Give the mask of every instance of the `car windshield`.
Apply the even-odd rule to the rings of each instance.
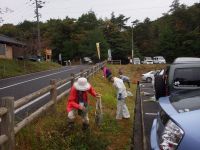
[[[177,92],[170,95],[170,100],[172,104],[177,111],[178,112],[180,113],[185,112],[196,110],[200,109],[200,89],[195,89],[197,90],[181,90]]]
[[[150,57],[146,57],[145,60],[152,60],[152,58]]]
[[[178,68],[180,69],[176,69],[174,75],[174,82],[173,80],[174,87],[187,87],[200,88],[200,68]]]

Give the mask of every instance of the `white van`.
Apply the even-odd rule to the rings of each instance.
[[[141,63],[139,58],[133,58],[133,64],[140,64]]]
[[[154,57],[153,58],[153,63],[156,64],[166,64],[166,61],[163,56],[156,56]]]

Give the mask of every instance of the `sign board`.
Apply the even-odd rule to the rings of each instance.
[[[51,61],[52,55],[52,50],[50,49],[46,49],[48,48],[45,49],[46,61]]]
[[[50,49],[46,49],[45,52],[46,55],[52,55],[52,50]]]

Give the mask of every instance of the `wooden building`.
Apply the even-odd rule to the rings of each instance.
[[[9,59],[14,59],[20,56],[25,56],[26,52],[26,44],[25,44],[22,42],[16,40],[12,38],[0,34],[0,58]]]

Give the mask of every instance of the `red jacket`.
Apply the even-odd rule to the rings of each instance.
[[[78,93],[74,86],[71,87],[73,88],[71,88],[67,103],[67,107],[66,108],[67,112],[69,112],[73,109],[80,109],[80,106],[78,102]],[[87,94],[89,92],[92,96],[96,97],[97,94],[93,87],[91,86],[89,90],[85,91],[83,94],[83,99],[87,102],[89,102]]]

